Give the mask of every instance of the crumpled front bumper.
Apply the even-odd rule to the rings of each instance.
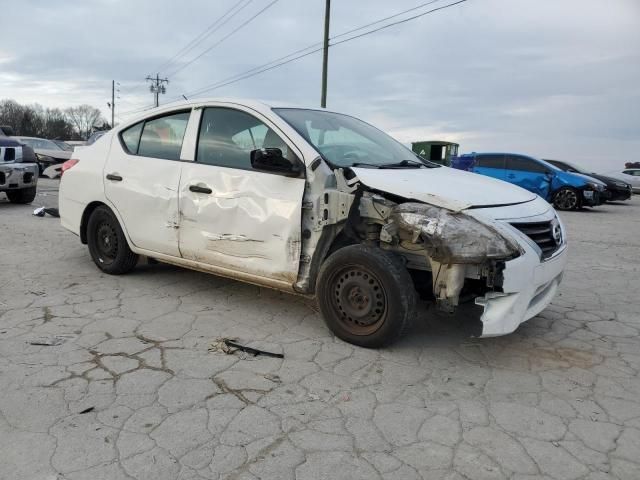
[[[0,163],[0,191],[2,191],[32,187],[36,186],[38,178],[38,165],[33,163]]]
[[[502,335],[515,331],[520,324],[533,317],[543,310],[549,305],[556,294],[562,278],[567,259],[567,249],[565,244],[550,258],[541,262],[539,255],[532,249],[527,249],[524,255],[505,263],[505,267],[503,271],[503,293],[490,293],[482,297],[476,298],[475,303],[484,307],[484,311],[480,319],[483,325],[481,337],[486,337]]]

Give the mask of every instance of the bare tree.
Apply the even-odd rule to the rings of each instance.
[[[89,105],[84,104],[77,107],[66,108],[65,113],[68,119],[80,136],[81,138],[86,139],[89,137],[101,116],[100,110]]]

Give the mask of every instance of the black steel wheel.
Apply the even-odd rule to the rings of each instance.
[[[341,249],[332,254],[324,263],[319,274],[316,289],[319,305],[326,323],[338,337],[348,342],[365,347],[374,348],[383,346],[392,342],[408,330],[413,316],[417,295],[410,275],[400,258],[381,249],[360,245],[353,245]]]
[[[91,213],[87,226],[87,241],[90,253],[95,264],[103,271],[110,274],[120,274],[128,272],[134,268],[139,257],[130,249],[123,231],[117,219],[111,210],[105,206],[99,206]]]
[[[554,200],[553,202],[556,209],[561,210],[575,210],[581,207],[580,197],[578,191],[570,187],[564,187],[558,190],[554,196]]]

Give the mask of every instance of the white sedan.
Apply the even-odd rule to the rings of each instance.
[[[340,338],[366,348],[386,345],[408,330],[420,295],[450,313],[464,300],[478,304],[478,336],[506,335],[548,306],[559,287],[567,257],[565,229],[551,206],[537,195],[505,182],[437,165],[422,159],[383,132],[354,117],[323,110],[273,107],[256,101],[206,100],[165,106],[107,132],[101,141],[77,151],[64,166],[60,190],[61,224],[79,236],[99,269],[110,274],[123,274],[134,268],[140,254],[165,262],[294,293],[316,297],[327,325]]]
[[[607,175],[624,181],[632,186],[633,192],[637,194],[640,193],[640,168],[627,168],[623,170],[607,173]]]

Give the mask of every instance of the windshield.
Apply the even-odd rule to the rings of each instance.
[[[280,108],[273,110],[288,123],[314,147],[332,167],[348,167],[357,166],[375,168],[409,167],[414,168],[422,166],[431,167],[440,166],[422,159],[409,149],[378,129],[356,118],[337,113],[305,109]]]
[[[57,140],[53,140],[53,141],[57,146],[63,150],[68,151],[73,151],[73,146],[70,145],[63,141]]]
[[[46,139],[32,138],[20,138],[20,142],[29,146],[34,149],[51,150],[62,150],[57,144],[52,141]]]

